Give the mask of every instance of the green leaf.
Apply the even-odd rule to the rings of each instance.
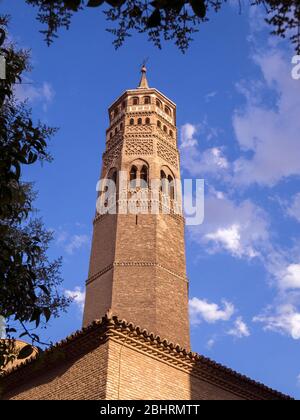
[[[104,2],[104,0],[89,0],[88,4],[87,2],[87,7],[97,7],[103,4]]]
[[[36,322],[36,326],[37,328],[40,323],[41,310],[39,308],[35,308],[34,310],[31,318],[30,321],[31,322],[35,321]]]
[[[203,19],[206,15],[206,8],[205,1],[203,0],[190,0],[190,3],[193,10],[195,14],[199,17]]]
[[[136,5],[130,10],[129,15],[132,17],[139,17],[143,14],[142,13],[141,9],[137,6]]]
[[[160,25],[161,21],[161,15],[159,10],[157,9],[155,9],[149,18],[147,22],[147,27],[150,28],[156,27]]]
[[[48,308],[44,308],[44,311],[43,311],[46,321],[47,322],[48,322],[51,316],[51,310]]]
[[[167,0],[155,0],[150,3],[154,8],[158,9],[162,9],[167,8],[170,2]]]
[[[27,345],[23,347],[20,351],[17,358],[20,359],[24,359],[28,357],[32,354],[33,350],[33,347],[31,345]]]
[[[106,0],[107,3],[113,7],[120,7],[124,4],[126,0]]]
[[[76,11],[77,11],[80,5],[81,1],[82,0],[64,0],[65,7],[71,10]]]

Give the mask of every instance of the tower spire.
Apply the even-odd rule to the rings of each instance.
[[[149,87],[148,82],[146,76],[147,69],[146,68],[145,63],[143,63],[141,70],[141,77],[138,88],[141,89],[148,89]]]

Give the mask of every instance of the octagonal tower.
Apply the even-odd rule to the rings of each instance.
[[[146,69],[143,65],[141,78],[138,88],[125,91],[109,108],[109,126],[106,132],[106,148],[102,158],[101,180],[111,179],[116,182],[116,215],[109,212],[110,205],[106,202],[107,212],[97,212],[95,217],[88,279],[86,283],[86,298],[84,314],[84,325],[102,317],[109,308],[120,317],[133,322],[137,325],[189,349],[188,290],[188,281],[186,275],[184,236],[184,220],[181,210],[180,194],[175,197],[180,179],[179,154],[177,146],[176,105],[169,99],[155,88],[149,88],[146,76]],[[150,195],[158,179],[163,183],[156,196]],[[124,188],[120,173],[127,174],[130,187]],[[123,211],[133,200],[136,205],[134,212]],[[105,198],[106,187],[99,191],[100,199]],[[154,206],[160,211],[153,211]]]

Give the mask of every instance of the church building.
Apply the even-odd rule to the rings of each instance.
[[[180,158],[177,144],[176,107],[175,103],[158,90],[148,86],[145,65],[141,71],[141,79],[137,88],[126,90],[109,108],[109,126],[106,132],[106,147],[102,157],[101,180],[97,186],[97,208],[93,224],[93,234],[82,329],[43,352],[33,356],[7,371],[2,379],[2,398],[8,400],[54,399],[127,400],[175,399],[198,400],[281,400],[291,398],[211,360],[191,351],[190,342],[188,304],[189,284],[186,271],[184,236],[185,222],[182,210],[180,178]]]

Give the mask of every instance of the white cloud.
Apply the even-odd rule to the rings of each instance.
[[[65,250],[67,254],[72,255],[73,255],[75,251],[89,244],[89,236],[85,234],[74,234],[72,235],[65,230],[60,227],[58,230],[54,230],[55,234],[56,242],[57,245],[61,247]]]
[[[233,314],[235,309],[233,304],[225,300],[222,301],[223,308],[215,303],[211,303],[204,300],[193,297],[189,302],[191,321],[193,325],[199,324],[203,320],[209,323],[214,323],[218,321],[228,321]]]
[[[239,254],[241,246],[240,241],[241,237],[239,231],[241,226],[234,224],[233,225],[227,228],[222,229],[218,229],[214,232],[210,233],[208,233],[203,237],[207,240],[210,241],[214,241],[222,245],[234,254]]]
[[[212,99],[217,95],[217,91],[212,91],[208,93],[204,96],[205,101],[208,102]]]
[[[74,303],[76,304],[81,312],[83,312],[85,299],[85,292],[80,289],[82,288],[77,286],[74,290],[65,290],[65,296],[69,298],[72,298]]]
[[[76,235],[72,235],[68,241],[68,242],[64,247],[64,248],[68,254],[72,255],[73,254],[75,250],[77,250],[81,248],[89,243],[89,236],[84,234],[80,235],[74,234]]]
[[[250,336],[250,332],[248,327],[244,321],[243,322],[242,317],[238,317],[235,321],[234,323],[234,327],[230,329],[227,333],[229,335],[231,335],[238,338],[246,337]]]
[[[210,140],[214,137],[218,137],[218,129],[209,128],[206,119],[202,123],[196,126],[189,123],[185,124],[181,127],[181,140],[180,144],[181,156],[181,166],[193,176],[199,175],[202,177],[206,174],[217,176],[229,168],[229,163],[226,158],[221,147],[213,147],[200,149],[196,135],[198,132],[204,142],[204,140]]]
[[[205,246],[206,251],[213,253],[225,250],[235,257],[240,257],[253,258],[259,256],[262,248],[269,242],[269,223],[266,215],[264,211],[249,200],[245,200],[238,203],[225,196],[220,191],[209,193],[205,200],[205,206],[204,221],[202,225],[194,226],[189,228],[189,232],[193,240]]]
[[[181,128],[181,148],[192,147],[196,145],[197,145],[197,141],[194,137],[197,131],[197,127],[196,126],[189,123],[185,123]]]
[[[66,231],[60,230],[56,232],[56,243],[59,244],[60,244],[66,241],[68,237],[68,233]]]
[[[207,349],[211,350],[210,349],[215,345],[215,340],[216,339],[212,338],[211,339],[210,338],[206,344]]]
[[[253,318],[253,321],[260,322],[264,324],[264,329],[269,330],[287,335],[291,337],[296,340],[300,339],[300,312],[298,312],[295,306],[291,304],[282,304],[275,308],[275,312],[271,314],[272,308],[267,309],[264,314],[259,315]]]
[[[293,197],[289,207],[287,209],[287,213],[290,217],[295,218],[299,223],[300,221],[300,193],[298,193],[293,196]]]
[[[279,276],[279,284],[280,288],[285,289],[299,289],[300,287],[300,264],[295,264],[295,263],[287,266],[283,272]]]
[[[52,87],[48,82],[43,82],[42,86],[37,86],[32,81],[28,79],[24,79],[24,83],[15,85],[14,93],[15,97],[18,101],[23,101],[27,100],[32,103],[41,102],[43,107],[43,110],[46,111],[48,106],[53,100],[55,93]]]
[[[246,99],[246,106],[235,111],[233,118],[233,125],[236,137],[242,151],[252,153],[251,157],[242,156],[234,162],[234,182],[238,184],[249,185],[253,183],[271,187],[283,179],[291,176],[300,174],[300,152],[299,143],[300,121],[299,117],[300,111],[300,97],[297,82],[291,78],[290,60],[278,49],[270,49],[252,56],[253,60],[262,72],[263,81],[247,81],[248,88],[239,89]],[[266,91],[268,102],[264,101],[264,91]]]

